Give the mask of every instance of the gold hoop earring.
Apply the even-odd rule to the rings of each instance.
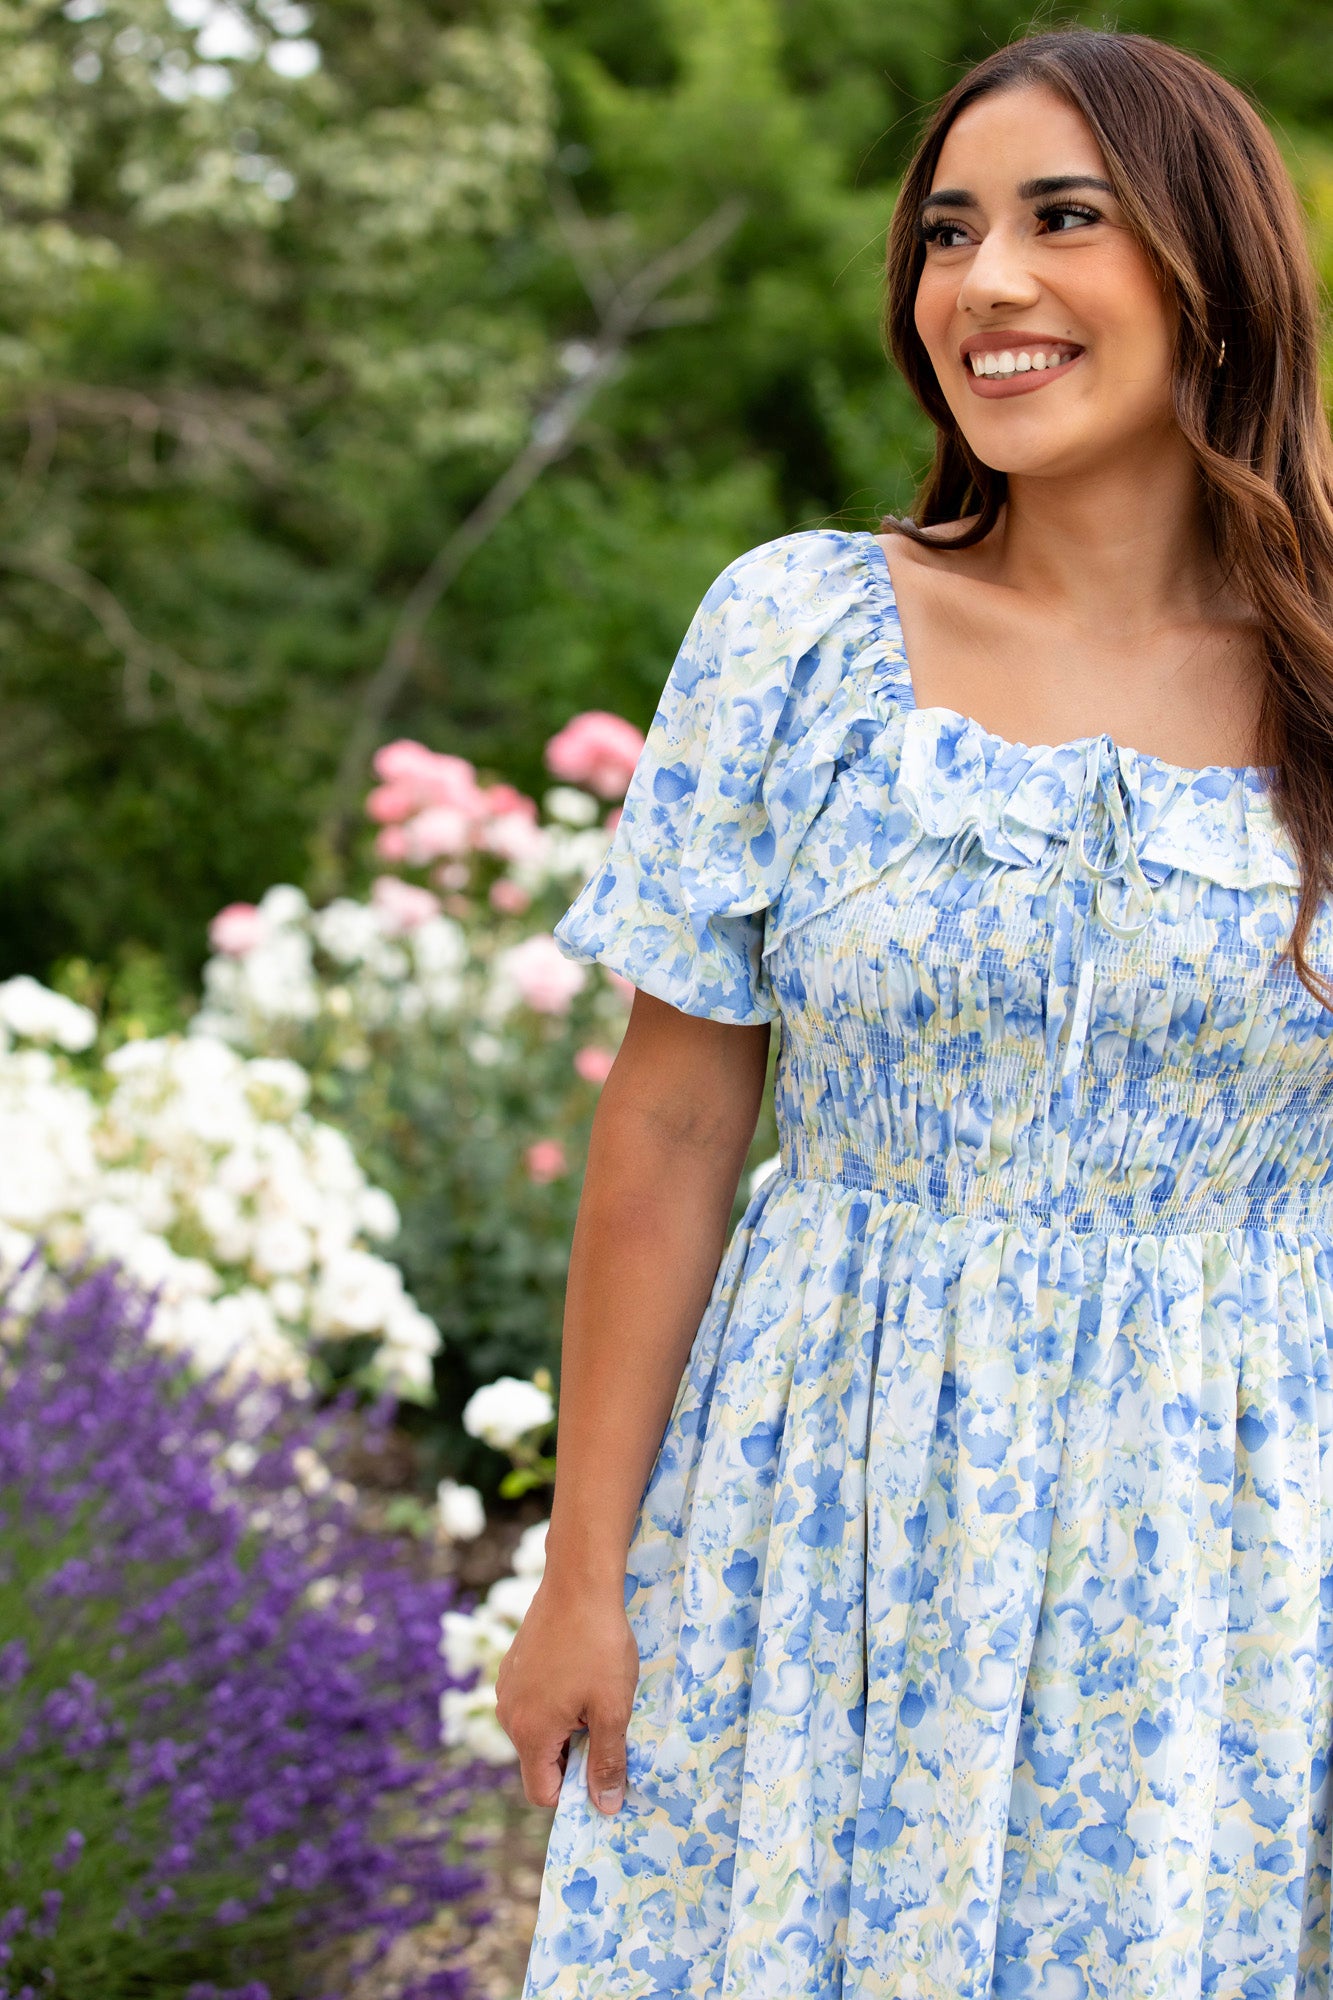
[[[1215,364],[1215,368],[1221,368],[1224,362],[1226,347],[1225,339],[1223,339],[1219,347]]]

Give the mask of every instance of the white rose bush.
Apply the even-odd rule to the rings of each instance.
[[[250,1373],[305,1389],[318,1379],[320,1357],[358,1336],[365,1348],[362,1378],[405,1399],[428,1395],[439,1332],[406,1292],[400,1272],[379,1250],[399,1229],[392,1197],[367,1182],[343,1133],[309,1115],[309,1078],[289,1058],[245,1058],[211,1035],[130,1040],[96,1060],[97,1021],[90,1011],[22,976],[0,985],[0,1262],[23,1293],[36,1294],[45,1271],[91,1261],[114,1263],[156,1297],[150,1339],[188,1358],[201,1373],[239,1379]]]

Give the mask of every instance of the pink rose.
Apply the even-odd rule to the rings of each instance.
[[[606,815],[603,824],[608,832],[614,833],[618,826],[623,814],[623,809],[618,806],[611,809]]]
[[[380,876],[372,883],[371,902],[390,930],[398,932],[411,931],[438,913],[440,906],[439,899],[428,890],[405,882],[393,876]]]
[[[415,740],[401,739],[376,749],[372,761],[376,775],[387,782],[413,783],[434,765],[436,754]]]
[[[376,836],[374,844],[376,853],[384,860],[394,863],[405,863],[408,858],[408,843],[402,828],[398,826],[384,826]]]
[[[238,902],[227,906],[217,913],[210,923],[208,934],[210,943],[215,952],[235,957],[245,956],[262,942],[265,934],[265,923],[258,909],[251,904]]]
[[[379,785],[372,790],[366,799],[366,812],[371,819],[381,824],[398,822],[410,817],[417,808],[417,795],[410,786],[399,783]]]
[[[584,985],[586,976],[583,967],[565,958],[551,934],[537,934],[499,954],[495,968],[502,982],[511,982],[524,1002],[535,1011],[553,1015],[565,1015],[575,995]]]
[[[539,861],[548,847],[548,836],[533,820],[519,812],[506,812],[491,819],[477,833],[477,845],[506,862]]]
[[[578,1050],[574,1058],[574,1068],[581,1079],[598,1086],[604,1084],[609,1076],[615,1060],[614,1052],[595,1045],[589,1045]]]
[[[561,1177],[567,1170],[567,1158],[564,1147],[559,1140],[549,1138],[536,1141],[527,1148],[524,1155],[525,1166],[530,1179],[537,1184],[549,1183]]]
[[[497,783],[483,789],[479,795],[488,814],[492,816],[517,814],[534,823],[538,817],[538,809],[535,801],[507,783]]]
[[[466,812],[454,807],[434,805],[418,813],[402,827],[406,848],[406,858],[414,865],[423,866],[446,855],[457,855],[467,851],[472,839],[472,820]]]
[[[466,814],[470,818],[485,817],[484,791],[478,785],[474,766],[465,759],[444,753],[437,753],[414,741],[403,740],[381,747],[373,759],[375,771],[383,783],[370,794],[366,810],[379,821],[404,820],[437,806]]]
[[[642,733],[626,720],[607,711],[592,710],[576,715],[546,746],[545,757],[548,769],[563,782],[589,788],[605,799],[622,798],[645,742]]]
[[[532,894],[518,883],[507,877],[500,877],[491,887],[489,894],[490,904],[500,913],[510,915],[521,915],[531,906]]]

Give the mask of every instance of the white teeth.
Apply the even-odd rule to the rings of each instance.
[[[977,377],[1006,377],[1035,370],[1040,371],[1061,366],[1072,356],[1064,351],[1028,350],[1003,350],[999,352],[974,353],[969,357],[973,373]]]

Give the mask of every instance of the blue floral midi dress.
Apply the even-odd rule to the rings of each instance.
[[[1099,737],[1051,747],[1012,744],[946,707],[916,708],[884,551],[870,534],[813,531],[784,536],[734,561],[708,593],[677,657],[606,863],[559,925],[560,943],[689,1013],[735,1023],[779,1022],[780,1171],[755,1192],[725,1255],[643,1500],[629,1556],[625,1601],[641,1655],[623,1809],[608,1819],[589,1804],[576,1734],[552,1832],[525,1994],[579,2000],[1329,2000],[1333,1611],[1333,1021],[1278,958],[1294,917],[1299,872],[1258,768],[1182,769]],[[1316,969],[1333,970],[1327,907],[1311,944]]]

